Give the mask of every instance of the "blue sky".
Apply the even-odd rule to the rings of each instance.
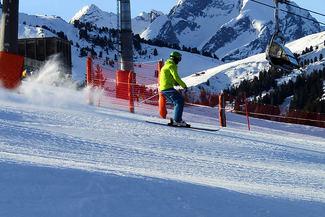
[[[96,5],[104,11],[112,12],[116,13],[117,7],[116,0],[54,0],[50,1],[46,0],[20,0],[20,11],[29,14],[38,14],[57,15],[68,21],[83,7],[87,5],[94,4]],[[163,12],[168,13],[173,6],[177,4],[178,0],[130,0],[131,4],[132,18],[144,11],[148,12],[152,9],[158,10]],[[52,2],[50,3],[44,3],[46,2]]]
[[[116,13],[116,0],[54,0],[50,1],[46,0],[20,0],[20,12],[22,12],[33,15],[36,14],[57,15],[68,21],[84,6],[92,4],[96,5],[103,10]],[[178,0],[130,0],[131,2],[132,17],[135,17],[143,11],[147,12],[153,9],[168,13],[173,6],[177,4]],[[294,0],[299,6],[315,11],[325,14],[324,0]],[[325,23],[325,17],[318,16],[311,14],[321,22]],[[270,4],[274,4],[272,0],[269,0]]]

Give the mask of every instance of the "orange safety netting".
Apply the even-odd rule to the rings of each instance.
[[[246,115],[246,111],[249,117],[251,117],[268,120],[280,122],[299,124],[307,125],[325,128],[325,114],[321,113],[315,113],[289,109],[287,108],[282,108],[278,106],[268,105],[263,104],[251,101],[247,101],[247,104],[245,104],[245,98],[237,97],[225,94],[226,110],[239,114]]]
[[[157,80],[159,71],[157,62],[153,64],[137,63],[133,63],[134,71],[132,72],[118,70],[120,67],[120,63],[115,61],[102,59],[95,57],[89,57],[88,60],[87,81],[88,85],[102,92],[102,96],[99,103],[105,103],[105,100],[109,100],[111,103],[125,106],[130,104],[130,100],[134,107],[144,107],[150,109],[157,109],[157,107],[147,106],[148,105],[158,105],[158,87]]]
[[[278,106],[267,105],[247,100],[245,104],[245,98],[233,96],[228,94],[224,94],[225,100],[225,107],[226,111],[231,112],[238,114],[256,118],[274,121],[281,122],[299,124],[307,125],[325,128],[325,113],[315,113],[289,109],[287,108],[282,108]],[[219,104],[219,100],[216,94],[203,91],[201,91],[200,98],[195,103],[208,106],[214,106]],[[248,122],[249,125],[249,119]]]
[[[158,107],[159,101],[158,81],[159,69],[162,65],[162,62],[156,62],[152,64],[146,63],[134,63],[134,72],[120,71],[120,62],[93,57],[88,57],[87,64],[87,82],[90,89],[89,102],[101,106],[108,106],[113,104],[124,110],[128,108],[131,112],[136,108],[152,110],[152,112],[146,112],[146,114],[153,114],[158,116],[160,112]],[[218,125],[218,108],[214,108],[217,103],[213,97],[210,100],[213,107],[209,106],[201,105],[194,103],[189,103],[188,99],[188,95],[180,90],[181,94],[184,96],[187,103],[183,116],[186,120],[201,123]],[[168,102],[166,106],[169,114],[172,115],[173,105]]]
[[[105,60],[95,57],[89,57],[87,67],[87,81],[91,89],[89,98],[91,103],[102,105],[113,104],[118,105],[122,109],[129,108],[131,112],[136,108],[140,108],[152,110],[154,115],[158,115],[159,111],[158,107],[159,101],[158,80],[160,63],[149,64],[143,63],[134,63],[134,72],[121,71],[119,62],[109,60]],[[325,128],[325,114],[304,112],[295,110],[283,109],[277,106],[266,105],[250,101],[245,102],[245,98],[237,97],[226,94],[224,94],[224,102],[221,109],[219,103],[219,94],[211,93],[202,90],[198,99],[189,99],[192,93],[184,93],[181,89],[180,93],[184,96],[186,104],[185,103],[184,116],[185,120],[208,124],[214,124],[219,125],[220,120],[219,115],[219,109],[242,115],[246,123],[246,117],[249,129],[249,117],[264,119],[281,122],[310,125]],[[174,107],[167,102],[167,109],[170,110]],[[228,121],[232,121],[225,117]]]

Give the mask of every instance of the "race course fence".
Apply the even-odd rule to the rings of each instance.
[[[94,90],[103,92],[102,95],[110,98],[110,103],[126,106],[129,106],[130,111],[134,111],[134,107],[141,107],[152,108],[145,105],[157,105],[158,99],[158,89],[157,80],[159,68],[159,63],[152,64],[138,63],[134,63],[134,72],[123,71],[119,70],[120,63],[112,60],[105,60],[95,57],[88,57],[87,64],[87,84]],[[101,105],[103,99],[101,97],[97,98],[97,104]],[[94,102],[93,96],[90,95],[89,101]]]
[[[99,106],[104,106],[115,105],[122,109],[127,109],[131,112],[135,112],[135,109],[146,110],[145,114],[150,114],[158,116],[159,112],[158,106],[159,98],[158,82],[159,72],[162,66],[162,61],[158,61],[147,63],[133,63],[134,68],[134,72],[123,71],[119,70],[120,66],[119,62],[111,60],[88,56],[87,63],[87,83],[90,90],[88,100],[90,104],[95,104]],[[295,110],[284,109],[277,106],[266,105],[247,100],[246,97],[241,97],[224,94],[222,98],[220,94],[212,93],[202,90],[197,94],[192,93],[198,89],[190,89],[186,94],[183,90],[179,90],[184,97],[186,102],[184,113],[184,119],[190,121],[206,124],[210,124],[226,126],[226,116],[222,116],[223,111],[229,112],[243,116],[250,130],[249,118],[256,118],[288,123],[301,124],[325,128],[325,114],[319,113],[312,113]],[[168,110],[172,113],[173,105],[167,104]],[[196,99],[188,96],[199,95]]]

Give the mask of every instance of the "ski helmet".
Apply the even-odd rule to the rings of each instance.
[[[180,62],[182,58],[182,54],[176,51],[175,51],[170,54],[171,60],[172,58],[175,62],[176,60],[176,63]]]

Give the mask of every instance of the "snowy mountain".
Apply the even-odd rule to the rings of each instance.
[[[167,16],[152,23],[141,35],[144,38],[153,40],[157,39],[162,40],[171,44],[177,44],[188,47],[196,47],[200,50],[208,51],[227,61],[239,60],[264,51],[271,36],[275,32],[274,23],[274,11],[270,8],[261,5],[249,0],[209,0],[205,1],[193,0],[180,0]],[[280,26],[285,36],[287,41],[292,41],[301,37],[315,33],[320,32],[320,25],[312,21],[306,20],[288,13],[280,12],[279,18],[280,22]],[[288,5],[280,5],[280,9],[288,11],[313,19],[309,13]],[[261,0],[262,3],[273,4],[271,0]],[[296,4],[292,1],[291,4]]]
[[[321,31],[325,31],[325,26],[323,25],[321,25]]]
[[[211,84],[216,84],[209,88],[218,88],[213,90],[206,87],[209,91],[218,92],[229,87],[233,85],[238,85],[243,79],[248,78],[252,79],[257,76],[260,71],[267,68],[269,64],[265,57],[265,53],[262,53],[240,60],[218,66],[210,69],[204,70],[207,72],[199,76],[191,75],[184,79],[193,86],[195,86],[203,84],[210,80]],[[314,59],[319,57],[321,53],[325,57],[325,32],[321,32],[304,37],[300,39],[287,44],[287,47],[292,51],[296,53],[301,54],[305,48],[313,47],[317,47],[317,49],[310,53],[306,54],[300,56],[300,62],[302,62],[306,59]],[[322,69],[325,65],[325,59],[323,59],[315,62],[311,65],[303,69],[293,71],[293,74],[297,74],[304,73],[309,74],[315,69]]]
[[[39,77],[24,81],[18,93],[0,90],[0,216],[25,217],[46,216],[50,217],[69,216],[89,217],[94,216],[129,217],[175,216],[182,217],[214,216],[225,217],[233,216],[266,217],[321,217],[325,212],[325,146],[324,129],[313,127],[272,122],[251,118],[251,131],[247,130],[246,117],[226,112],[228,126],[215,133],[173,128],[145,123],[146,120],[161,122],[155,109],[146,110],[136,109],[136,113],[123,112],[112,104],[108,108],[87,106],[87,90],[77,91],[67,85],[63,87],[56,87],[49,85],[54,76],[59,80],[55,62],[51,62],[42,69]],[[199,116],[205,127],[218,128],[217,114],[211,122],[207,116]],[[198,125],[192,113],[187,106],[184,111],[185,119],[194,125]]]
[[[86,6],[84,7],[78,12],[75,15],[70,21],[71,22],[68,23],[73,24],[75,20],[79,20],[81,22],[86,23],[88,22],[99,27],[115,28],[116,30],[117,24],[117,18],[116,14],[103,11],[93,4],[89,5],[91,6]]]
[[[114,19],[116,19],[116,15],[101,11],[96,5],[91,5],[85,7],[68,23],[58,16],[34,15],[30,15],[22,13],[19,14],[19,38],[55,37],[58,37],[58,32],[63,32],[72,43],[71,49],[72,55],[72,73],[73,79],[82,82],[84,81],[86,72],[86,56],[81,56],[81,51],[86,49],[87,53],[91,47],[96,54],[95,55],[103,54],[102,58],[106,58],[113,59],[117,52],[115,48],[110,46],[102,47],[94,44],[93,40],[99,37],[106,40],[116,41],[116,38],[111,37],[111,33],[104,31],[100,31],[97,27],[105,23],[100,19],[99,19],[94,16],[92,21],[88,16],[88,12],[102,16],[106,16],[106,20],[113,19],[111,28],[115,28],[116,24]],[[180,67],[183,72],[182,76],[186,76],[190,74],[220,65],[222,62],[212,58],[201,56],[201,55],[184,52],[184,62],[185,64]],[[168,58],[173,49],[153,46],[146,44],[142,44],[142,50],[146,51],[147,55],[141,55],[137,52],[135,52],[135,62],[158,62],[159,60]],[[145,27],[150,22],[165,16],[161,13],[153,10],[149,13],[142,13],[139,17],[134,18],[133,25],[135,25],[140,29]],[[84,27],[80,29],[74,26],[71,22],[79,19],[83,22],[90,23],[91,28],[86,28]],[[82,31],[87,33],[88,39],[80,36]],[[194,66],[190,66],[191,61],[202,63]],[[158,55],[154,56],[154,49],[159,50]],[[95,22],[94,24],[89,22]]]
[[[149,13],[143,12],[139,15],[136,17],[132,19],[132,30],[134,34],[142,34],[143,30],[144,32],[146,28],[159,17],[164,15],[162,12],[154,10],[151,10]]]
[[[19,27],[18,38],[31,38],[46,37],[50,37],[57,36],[56,32],[64,32],[64,34],[69,36],[69,40],[76,41],[78,38],[78,30],[74,29],[72,25],[68,23],[60,17],[58,16],[36,15],[30,15],[23,13],[19,13]],[[46,26],[46,28],[43,27]]]
[[[75,20],[77,20],[81,22],[86,23],[88,22],[100,28],[101,27],[106,27],[109,29],[116,29],[117,27],[117,15],[114,13],[110,13],[103,11],[95,5],[91,4],[90,6],[86,6],[84,7],[78,12],[76,14],[70,21],[69,23],[73,24]],[[132,24],[132,29],[134,34],[140,34],[158,17],[162,15],[163,15],[163,13],[155,10],[153,10],[148,13],[144,12],[143,12],[139,15],[137,17],[133,18],[131,22]]]
[[[104,24],[97,16],[104,17],[106,16],[105,20],[114,19],[115,15],[110,13],[104,12],[94,5],[85,7],[68,23],[56,16],[29,15],[21,13],[19,17],[19,38],[26,38],[56,36],[58,32],[63,32],[72,43],[72,49],[73,79],[82,82],[85,80],[86,68],[86,56],[90,49],[97,55],[102,55],[102,58],[114,59],[117,52],[111,45],[103,47],[93,41],[98,38],[113,41],[117,39],[111,38],[112,33],[95,28]],[[185,80],[193,90],[203,88],[208,91],[214,92],[218,92],[233,85],[237,85],[244,79],[254,78],[262,70],[266,68],[268,64],[265,59],[265,55],[261,54],[227,64],[219,60],[201,55],[183,51],[183,62],[179,65],[180,77],[186,77]],[[185,16],[189,18],[187,14],[181,14],[179,10],[192,6],[189,1],[180,1],[178,5],[173,9],[169,15],[163,15],[159,12],[153,11],[149,13],[143,13],[135,19],[139,29],[145,27],[147,23],[153,22],[145,32],[150,29],[151,34],[159,33],[159,26],[175,16]],[[169,48],[153,46],[148,44],[141,44],[141,48],[140,52],[136,51],[134,56],[136,62],[148,62],[152,61],[156,62],[160,59],[166,59],[173,50]],[[214,11],[213,7],[209,7],[210,18],[214,14],[224,13],[223,19],[230,19],[235,13],[235,7],[240,11],[245,11],[240,9],[245,8],[248,10],[249,1],[242,5],[239,0],[235,6],[230,0],[227,7],[221,7],[221,2],[218,11]],[[316,40],[306,37],[301,44],[300,42],[293,42],[294,46],[288,45],[292,51],[301,54],[306,47],[315,46],[319,47],[317,53],[312,58],[324,51],[322,44],[322,39]],[[200,25],[197,30],[189,31],[187,35],[190,36],[193,42],[198,38],[194,34],[199,31],[211,31],[205,28],[210,25]],[[90,23],[90,28],[81,27],[81,28],[74,26],[71,22],[77,20]],[[260,16],[264,18],[268,11],[270,19],[268,23],[272,23],[273,11],[269,11],[265,9],[265,13],[255,14],[255,17]],[[311,59],[312,53],[300,56],[303,62],[305,57],[305,59]],[[207,4],[197,5],[197,8],[207,8],[208,1]],[[318,68],[322,67],[323,61],[318,61]],[[310,72],[315,65],[314,64],[307,67]],[[155,49],[158,49],[158,56],[153,55]],[[303,27],[306,31],[313,28],[313,24],[309,28]],[[81,32],[86,33],[88,39],[81,35]],[[147,55],[140,55],[141,51],[146,51]],[[201,13],[197,13],[193,11],[193,17]],[[261,29],[268,29],[269,27],[264,28],[261,21]],[[156,29],[153,28],[153,24],[157,24]],[[226,8],[230,9],[227,11],[222,11]],[[298,70],[297,74],[301,73]],[[81,55],[83,51],[85,54]]]
[[[252,80],[256,77],[258,77],[260,72],[270,67],[264,53],[262,53],[240,60],[229,63],[223,64],[219,66],[202,71],[192,75],[189,75],[183,80],[190,85],[193,90],[198,90],[203,89],[208,92],[218,93],[232,86],[238,86],[243,79]],[[294,41],[287,44],[287,47],[293,52],[299,54],[299,62],[303,63],[307,62],[311,64],[304,64],[304,67],[292,71],[292,72],[278,80],[278,85],[280,85],[291,80],[295,82],[296,77],[300,75],[309,75],[316,70],[324,70],[325,66],[325,32],[321,32],[319,33],[313,34]],[[304,50],[312,48],[312,52],[305,53]],[[200,96],[193,96],[197,98]]]

